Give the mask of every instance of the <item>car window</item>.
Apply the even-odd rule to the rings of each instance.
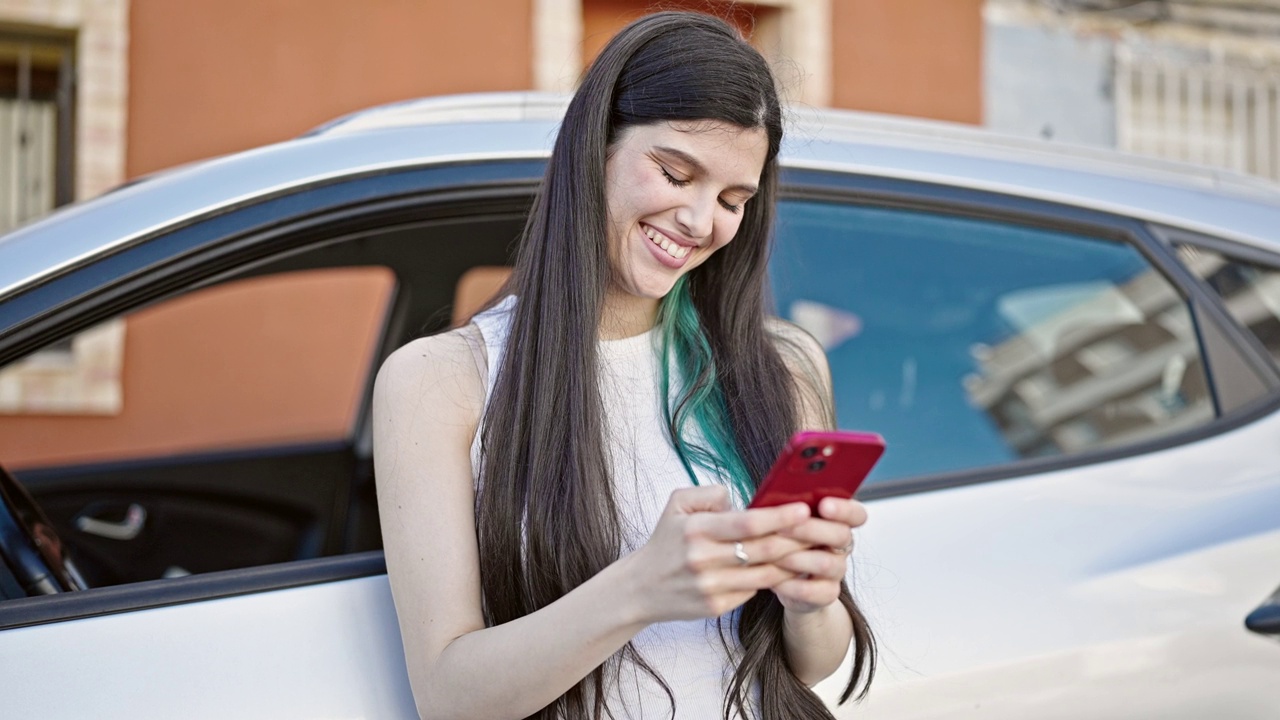
[[[1280,268],[1229,257],[1213,250],[1191,245],[1178,245],[1178,254],[1189,269],[1201,278],[1222,298],[1227,309],[1238,322],[1250,331],[1267,350],[1273,360],[1280,364]]]
[[[98,326],[0,370],[7,403],[0,407],[0,459],[33,495],[67,547],[90,588],[248,567],[363,550],[377,541],[356,539],[357,528],[376,526],[371,487],[358,481],[368,475],[354,446],[355,430],[385,329],[396,278],[382,266],[341,266],[284,271],[237,279],[158,302]]]
[[[18,469],[79,463],[133,460],[183,453],[218,451],[342,439],[350,434],[376,348],[394,280],[391,271],[380,266],[297,271],[230,282],[162,302],[107,323],[0,370],[0,436],[0,455],[7,467]]]
[[[843,428],[876,431],[886,436],[888,449],[871,481],[997,465],[1024,458],[1065,455],[1141,441],[1211,420],[1215,414],[1187,301],[1135,248],[1123,243],[1000,222],[919,211],[793,200],[782,204],[771,274],[779,313],[811,332],[826,347],[834,378],[838,424]]]

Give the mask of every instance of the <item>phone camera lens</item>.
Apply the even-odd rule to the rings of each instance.
[[[801,452],[801,456],[806,459],[814,457],[819,451],[817,447],[811,447],[813,446],[804,448]]]
[[[822,470],[826,465],[826,461],[822,460],[817,460],[810,463],[808,467],[811,472],[818,472]]]

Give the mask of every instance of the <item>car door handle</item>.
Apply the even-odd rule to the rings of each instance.
[[[99,519],[87,514],[82,514],[76,518],[75,525],[81,532],[113,540],[127,541],[136,538],[144,528],[147,515],[145,508],[138,503],[131,503],[127,508],[124,519],[119,522],[115,522]]]
[[[1247,629],[1261,634],[1274,635],[1280,635],[1280,587],[1265,601],[1246,617],[1245,624]]]

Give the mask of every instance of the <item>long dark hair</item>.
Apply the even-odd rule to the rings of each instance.
[[[773,78],[766,61],[727,24],[709,15],[666,11],[636,20],[611,40],[591,66],[568,107],[526,228],[508,290],[518,295],[507,343],[484,417],[477,522],[485,616],[491,626],[510,621],[549,605],[618,559],[622,545],[622,531],[601,430],[605,417],[597,382],[597,345],[603,302],[610,275],[606,246],[605,164],[611,146],[626,127],[682,120],[713,120],[766,131],[769,147],[756,198],[746,203],[736,239],[688,274],[687,292],[712,355],[714,375],[690,379],[691,383],[717,383],[738,456],[757,483],[798,424],[798,400],[807,390],[797,386],[766,323],[766,266],[777,191],[777,156],[782,136],[782,117]],[[787,667],[783,632],[784,610],[771,591],[762,591],[740,609],[736,623],[741,653],[724,705],[726,718],[734,708],[746,717],[757,684],[764,718],[832,718],[825,706]],[[615,678],[619,662],[631,662],[662,681],[630,644],[533,718],[603,718],[607,684]],[[842,584],[840,600],[855,622],[855,667],[840,700],[845,701],[874,673],[874,642],[866,621]]]

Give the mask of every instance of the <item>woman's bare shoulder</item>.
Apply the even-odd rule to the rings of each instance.
[[[835,425],[832,378],[824,348],[814,336],[798,325],[777,317],[771,317],[766,320],[766,330],[774,338],[777,349],[785,365],[796,383],[798,409],[802,429],[829,429]]]
[[[478,329],[473,324],[442,333],[414,340],[397,349],[383,363],[377,375],[374,392],[375,410],[380,407],[394,415],[427,409],[439,419],[477,421],[484,401],[485,385],[485,347]]]

